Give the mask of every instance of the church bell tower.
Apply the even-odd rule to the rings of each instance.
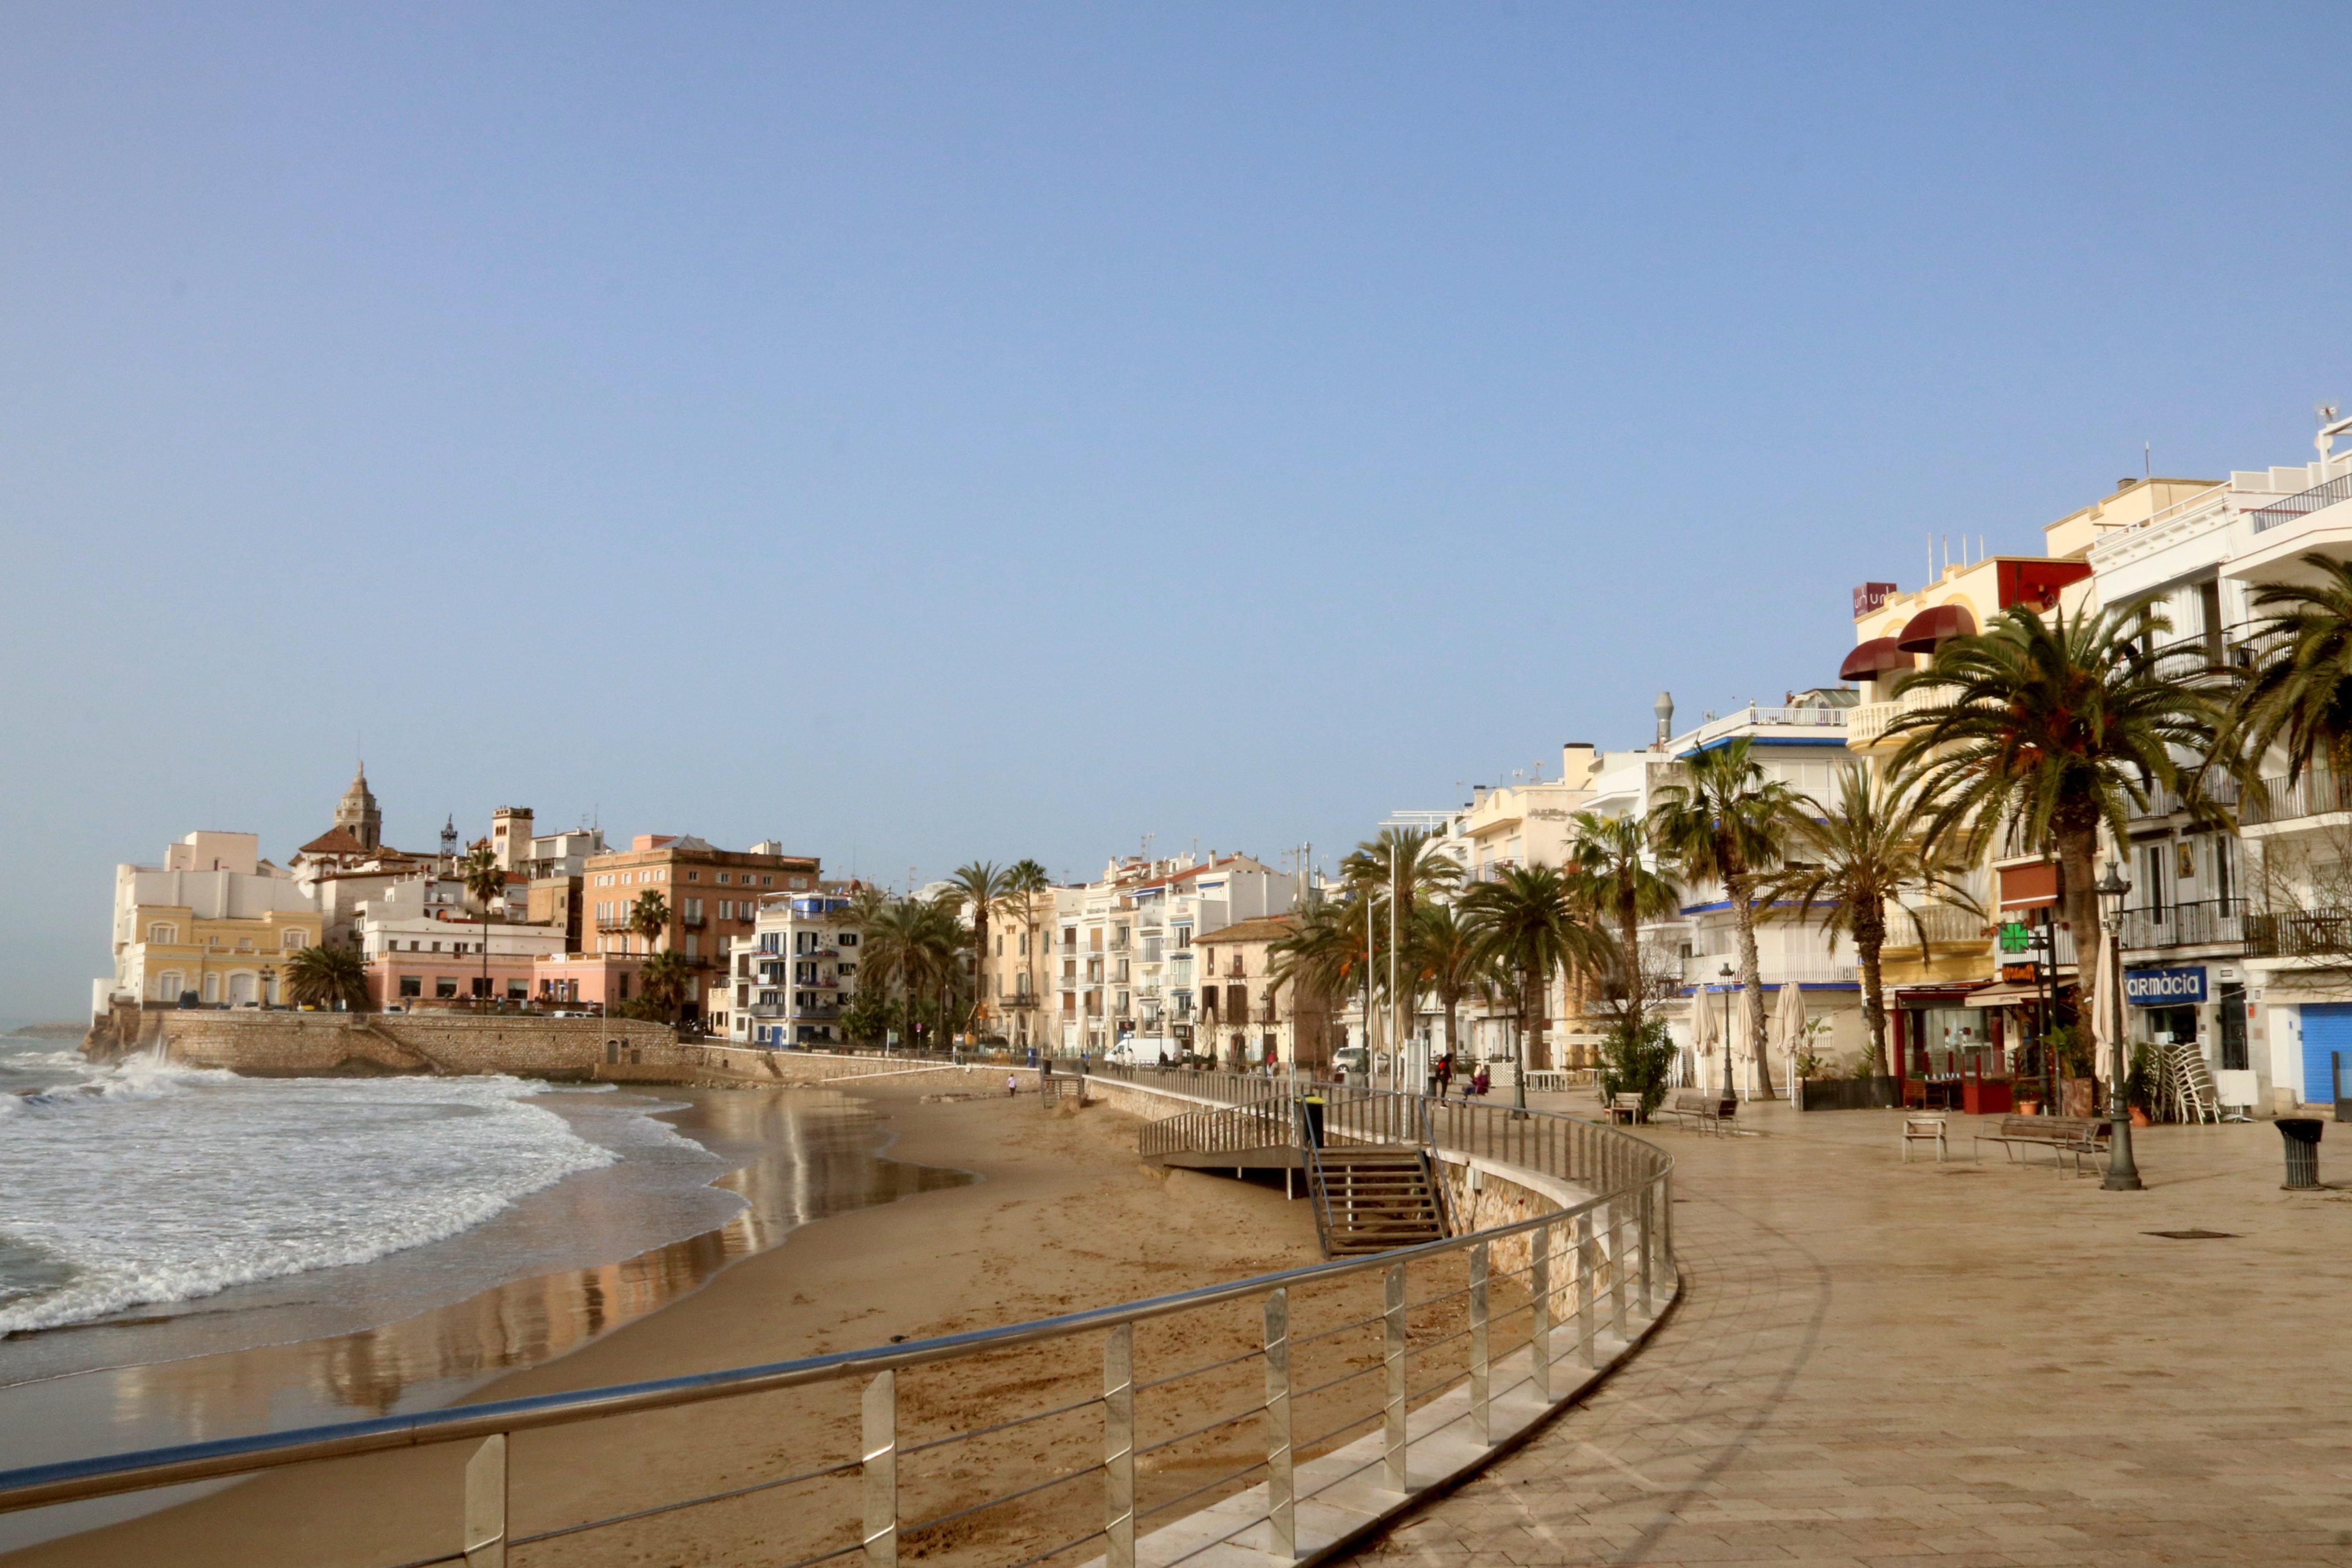
[[[346,829],[365,850],[375,851],[381,847],[381,815],[376,799],[369,789],[362,764],[339,803],[334,817],[334,826]]]

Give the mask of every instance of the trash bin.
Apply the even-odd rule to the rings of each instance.
[[[2284,1185],[2286,1190],[2318,1188],[2317,1148],[2324,1131],[2324,1123],[2316,1118],[2282,1118],[2275,1122],[2284,1142],[2285,1157],[2285,1180]]]
[[[1325,1121],[1326,1102],[1320,1096],[1310,1096],[1300,1100],[1299,1104],[1305,1136],[1308,1146],[1319,1149],[1325,1145]]]

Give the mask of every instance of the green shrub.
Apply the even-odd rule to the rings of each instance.
[[[1605,1101],[1622,1092],[1640,1095],[1643,1120],[1664,1100],[1676,1048],[1663,1020],[1645,1021],[1637,1037],[1628,1026],[1620,1024],[1612,1030],[1601,1047],[1600,1086]]]

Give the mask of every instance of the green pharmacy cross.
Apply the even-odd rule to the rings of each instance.
[[[1999,928],[1998,938],[2000,949],[2003,953],[2024,953],[2032,946],[2028,928],[2021,922],[2012,921],[2004,924]]]

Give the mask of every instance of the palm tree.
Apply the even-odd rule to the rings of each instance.
[[[1022,1030],[1025,1038],[1032,1026],[1027,1014],[1042,1007],[1035,965],[1037,952],[1037,906],[1039,899],[1053,887],[1046,868],[1033,858],[1024,858],[1015,862],[1006,872],[1006,894],[1017,902],[1024,934],[1024,970],[1029,981],[1027,991],[1028,1004],[1023,1011]]]
[[[1492,971],[1476,930],[1453,905],[1433,902],[1419,908],[1403,952],[1414,987],[1433,993],[1443,1009],[1445,1055],[1452,1059],[1458,1048],[1458,1014],[1461,1002],[1475,992]]]
[[[2302,556],[2302,563],[2318,575],[2315,584],[2264,584],[2252,596],[2255,609],[2270,612],[2252,639],[2261,651],[2254,666],[2242,676],[2231,700],[2224,749],[2254,772],[2273,745],[2284,751],[2290,784],[2308,768],[2323,767],[2340,777],[2352,772],[2352,563],[2315,552]]]
[[[1439,852],[1439,836],[1423,829],[1388,826],[1371,839],[1360,842],[1340,863],[1340,879],[1361,904],[1357,933],[1370,953],[1384,947],[1400,948],[1422,898],[1444,895],[1459,886],[1463,873],[1458,863]],[[1402,1009],[1411,998],[1402,978],[1402,952],[1386,966],[1374,961],[1366,991],[1368,1043],[1370,1033],[1370,1004],[1376,991],[1388,1001],[1391,1026],[1392,1074],[1400,1069],[1405,1028]]]
[[[1509,976],[1515,1013],[1515,1105],[1524,1110],[1528,1036],[1532,1035],[1537,1055],[1541,1056],[1546,1025],[1544,993],[1553,973],[1570,965],[1595,961],[1605,955],[1605,939],[1575,919],[1569,905],[1569,881],[1559,869],[1548,867],[1507,867],[1500,869],[1495,880],[1477,883],[1460,900],[1464,916],[1475,934],[1477,951],[1486,962]]]
[[[629,929],[644,942],[648,954],[654,953],[658,939],[668,931],[670,911],[662,893],[656,889],[640,894],[633,906],[629,919]]]
[[[1792,904],[1792,918],[1810,922],[1820,910],[1820,924],[1853,938],[1862,975],[1866,1018],[1879,1074],[1891,1073],[1881,962],[1889,905],[1906,909],[1906,894],[1926,894],[1964,903],[1969,897],[1959,883],[1974,856],[1966,844],[1929,843],[1928,820],[1916,795],[1903,780],[1875,780],[1865,766],[1843,770],[1833,805],[1805,797],[1801,814],[1790,826],[1788,864],[1763,879],[1761,892],[1768,906]]]
[[[285,972],[287,994],[296,1003],[356,1012],[368,1011],[371,1005],[364,960],[357,950],[341,944],[322,944],[302,947],[288,961]]]
[[[1643,983],[1639,939],[1640,922],[1676,913],[1681,900],[1673,884],[1652,869],[1647,858],[1654,852],[1645,823],[1635,817],[1610,817],[1589,812],[1573,816],[1569,878],[1571,896],[1597,920],[1614,922],[1625,998],[1623,1019],[1632,1037],[1639,1039],[1643,1022]]]
[[[950,898],[970,911],[975,963],[975,990],[977,994],[978,967],[989,958],[988,938],[991,917],[998,906],[1005,902],[1011,891],[1008,874],[991,862],[973,861],[960,868],[950,880]],[[986,1015],[986,995],[977,995],[975,1014]]]
[[[1759,1090],[1764,1099],[1775,1098],[1765,1049],[1768,1026],[1755,935],[1754,879],[1779,864],[1798,798],[1785,783],[1766,780],[1761,766],[1751,758],[1748,736],[1683,758],[1685,782],[1663,787],[1648,825],[1654,842],[1674,861],[1689,882],[1722,885],[1732,912],[1739,950],[1739,979],[1749,1004],[1751,1058],[1759,1064]]]
[[[1327,997],[1344,997],[1361,982],[1366,957],[1361,918],[1370,902],[1358,897],[1333,899],[1312,897],[1297,912],[1288,931],[1268,944],[1269,977],[1276,986],[1292,984],[1295,996],[1318,994]]]
[[[928,991],[938,994],[941,1020],[948,1013],[948,994],[955,983],[965,934],[953,910],[945,904],[906,899],[884,900],[865,927],[858,978],[862,991],[868,980],[897,991],[906,1020],[909,1046],[914,1043],[919,997]]]
[[[482,975],[482,999],[488,1000],[490,986],[488,973],[488,931],[493,900],[503,900],[506,888],[506,872],[488,846],[475,848],[460,863],[460,875],[466,891],[475,899],[480,909]]]
[[[1946,641],[1926,667],[1897,678],[1895,694],[1922,689],[1949,694],[1941,705],[1900,714],[1886,733],[1907,735],[1893,766],[1918,780],[1918,802],[1933,840],[1971,831],[1979,843],[2053,844],[2058,856],[2066,919],[2083,955],[2094,952],[2098,930],[2093,865],[2103,824],[2117,846],[2128,843],[2127,818],[2147,805],[2151,780],[2179,789],[2183,779],[2182,753],[2202,759],[2212,753],[2221,716],[2203,679],[2179,670],[2179,658],[2156,648],[2168,624],[2147,607],[2044,618],[2022,605],[2004,611],[1982,632]],[[2077,1008],[2095,1006],[2095,964],[2081,965]]]
[[[639,971],[640,998],[656,1016],[655,1021],[675,1024],[692,985],[694,966],[673,948],[649,956]]]

